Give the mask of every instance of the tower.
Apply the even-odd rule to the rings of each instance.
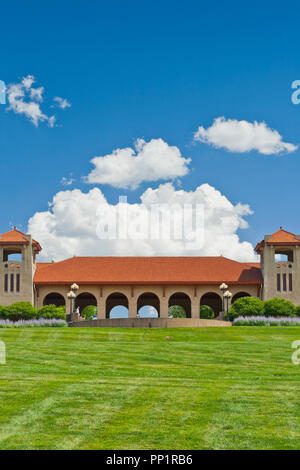
[[[27,235],[17,230],[15,226],[14,229],[0,235],[0,305],[6,306],[19,301],[30,301],[34,306],[34,291],[33,282],[36,266],[36,255],[41,251],[41,247],[38,242],[32,239],[31,235]]]
[[[264,281],[263,296],[263,301],[275,297],[279,297],[291,301],[296,305],[300,305],[300,235],[295,235],[284,230],[280,226],[280,230],[270,235],[266,235],[263,240],[258,243],[255,250],[260,256],[261,269]]]

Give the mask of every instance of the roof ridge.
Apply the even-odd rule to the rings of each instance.
[[[292,232],[286,230],[281,227],[280,228],[280,229],[274,232],[272,235],[276,234],[280,232],[284,232],[291,235],[295,236],[296,235]]]
[[[59,261],[54,262],[55,264],[64,262],[75,259],[104,259],[102,258],[109,259],[156,259],[160,258],[164,259],[168,258],[173,259],[196,259],[224,259],[236,263],[242,264],[248,261],[239,261],[231,259],[227,257],[221,256],[203,256],[199,255],[195,256],[186,256],[182,255],[178,256],[174,255],[175,256],[169,255],[154,255],[150,256],[138,255],[133,256],[127,255],[122,256],[118,255],[102,255],[80,256],[75,256],[69,257]],[[51,261],[46,262],[44,263],[51,263]]]

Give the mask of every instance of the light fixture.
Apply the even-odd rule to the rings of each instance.
[[[223,296],[226,300],[226,318],[228,322],[229,320],[229,300],[232,296],[232,294],[228,289],[224,294]]]
[[[76,295],[72,290],[67,294],[67,297],[70,301],[70,310],[69,321],[72,321],[73,305],[73,301],[75,301]]]
[[[225,309],[224,300],[224,294],[227,289],[228,289],[228,285],[223,282],[219,287],[222,292],[222,309],[223,313]]]

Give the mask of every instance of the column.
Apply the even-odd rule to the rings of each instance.
[[[137,301],[135,297],[130,297],[129,300],[129,307],[128,305],[129,313],[129,318],[136,318],[137,314]]]
[[[168,318],[168,297],[160,297],[160,318]]]
[[[191,318],[200,318],[200,299],[198,296],[198,287],[196,286],[194,286],[193,291],[193,297],[191,297]]]
[[[193,298],[191,304],[191,318],[200,318],[200,300],[197,298]]]
[[[106,297],[101,296],[103,297],[98,297],[97,302],[97,307],[98,311],[97,318],[100,319],[105,319],[106,317]]]

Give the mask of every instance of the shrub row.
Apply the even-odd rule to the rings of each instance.
[[[240,316],[233,320],[233,326],[300,326],[300,317],[278,317],[254,316],[246,317]]]
[[[8,306],[4,307],[0,305],[0,319],[7,320],[14,322],[21,320],[44,319],[52,319],[65,320],[66,316],[65,307],[57,307],[54,305],[46,305],[39,309],[34,308],[30,302],[18,302]]]
[[[284,299],[279,298],[275,298],[264,301],[264,302],[257,298],[253,297],[244,297],[235,301],[230,310],[229,313],[230,320],[234,320],[236,318],[241,316],[246,317],[258,316],[269,317],[289,317],[300,316],[300,306],[296,306],[291,302]]]
[[[15,322],[14,321],[6,320],[0,320],[0,329],[3,328],[23,328],[46,327],[67,327],[67,323],[65,320],[55,319],[48,319],[40,318],[42,319],[23,320],[19,320]]]

